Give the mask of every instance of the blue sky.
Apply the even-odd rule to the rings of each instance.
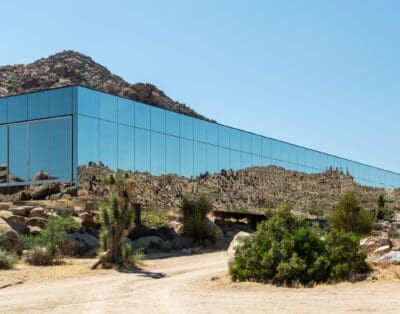
[[[399,120],[400,116],[400,0],[371,0],[234,1],[185,0],[153,1],[74,1],[27,1],[14,0],[1,3],[0,36],[3,45],[0,51],[0,64],[26,63],[65,49],[73,49],[89,55],[129,82],[152,82],[174,99],[185,103],[199,112],[222,123],[391,170],[400,172]]]

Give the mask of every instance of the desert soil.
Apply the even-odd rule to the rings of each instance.
[[[167,258],[146,261],[141,272],[123,273],[112,270],[104,270],[92,271],[88,270],[93,260],[71,260],[65,265],[41,268],[18,265],[16,270],[0,272],[0,309],[0,313],[178,313],[276,313],[280,312],[297,313],[340,313],[347,312],[370,313],[400,313],[400,283],[398,268],[373,273],[379,280],[369,280],[355,284],[345,283],[334,285],[322,285],[315,288],[283,288],[252,283],[231,283],[226,275],[226,252],[219,252],[200,255]]]

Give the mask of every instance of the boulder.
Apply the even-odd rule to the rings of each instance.
[[[160,237],[154,236],[150,236],[146,237],[140,238],[134,241],[132,241],[132,246],[136,249],[142,248],[147,250],[148,249],[153,248],[157,248],[161,249],[163,245],[163,241]]]
[[[227,251],[227,261],[229,270],[233,265],[234,259],[234,258],[237,248],[240,247],[240,239],[246,238],[246,237],[250,236],[250,234],[246,232],[240,231],[242,232],[237,233],[231,242]]]
[[[174,249],[181,250],[185,248],[186,249],[193,247],[194,243],[194,239],[190,237],[182,236],[177,236],[173,241],[172,246]]]
[[[6,218],[6,219],[11,217],[12,215],[13,217],[13,213],[7,210],[0,210],[0,218]]]
[[[78,188],[75,186],[70,186],[65,188],[61,191],[65,194],[68,194],[73,197],[77,197],[78,195]]]
[[[379,261],[381,263],[387,263],[396,264],[396,265],[400,264],[400,251],[391,251],[380,258]]]
[[[31,226],[39,227],[40,228],[44,229],[46,221],[46,219],[38,217],[31,217],[26,219],[26,225]]]
[[[40,207],[35,207],[37,208],[34,208],[30,211],[29,216],[30,217],[47,218],[47,214],[44,208]]]
[[[76,232],[74,233],[69,235],[67,239],[70,240],[74,240],[69,242],[70,247],[77,247],[76,244],[78,241],[79,245],[78,254],[81,255],[85,255],[93,253],[99,248],[99,239],[96,237],[86,232]]]
[[[33,208],[32,207],[20,206],[16,207],[13,207],[9,209],[14,215],[23,216],[25,217],[26,216],[29,214],[29,210]]]
[[[204,222],[204,229],[207,233],[209,235],[216,241],[222,240],[223,238],[223,233],[221,229],[213,222],[207,218],[206,218]]]
[[[384,245],[386,246],[382,246],[377,249],[372,253],[375,255],[383,255],[390,252],[390,246],[388,245]]]
[[[362,250],[368,253],[374,252],[376,250],[381,247],[385,246],[390,245],[390,241],[389,238],[381,237],[369,237],[360,240],[360,246]]]
[[[28,226],[30,234],[31,235],[37,235],[41,233],[42,231],[43,233],[43,229],[39,227],[35,226]]]
[[[55,193],[57,194],[53,194],[50,196],[50,200],[58,200],[62,198],[64,194],[62,193]]]
[[[13,251],[19,254],[22,250],[22,241],[19,236],[16,227],[15,223],[6,220],[2,218],[0,218],[0,232],[4,237],[4,241],[3,245],[5,250],[9,251]]]

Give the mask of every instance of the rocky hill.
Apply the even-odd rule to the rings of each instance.
[[[138,101],[206,120],[210,120],[183,104],[175,101],[170,98],[162,91],[152,84],[144,83],[140,83],[130,84],[118,76],[112,73],[105,67],[97,63],[90,57],[74,51],[64,51],[48,57],[40,59],[30,64],[2,66],[0,68],[0,97],[41,90],[59,87],[75,85],[80,85],[92,88],[113,94],[123,96]]]

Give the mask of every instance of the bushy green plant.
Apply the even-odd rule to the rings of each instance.
[[[314,282],[318,283],[333,280],[343,280],[348,279],[354,274],[366,272],[367,267],[364,261],[365,257],[360,251],[357,235],[341,232],[333,232],[327,235],[325,240],[314,230],[307,227],[305,221],[292,215],[290,206],[283,206],[269,213],[269,219],[259,224],[256,232],[250,236],[243,239],[241,245],[237,248],[233,265],[230,270],[231,279],[238,281],[248,281],[270,282],[278,284],[293,284],[299,282],[305,285]],[[346,252],[340,253],[343,249]]]
[[[4,250],[0,248],[0,269],[5,270],[13,268],[14,263],[16,262],[16,258],[12,255],[11,255]]]
[[[79,223],[74,220],[72,216],[66,217],[53,217],[49,218],[45,224],[44,230],[39,235],[33,236],[24,236],[23,239],[24,249],[35,252],[34,249],[39,248],[46,248],[46,255],[51,256],[52,260],[57,259],[61,257],[61,250],[69,233],[73,232],[79,228]]]
[[[31,249],[27,251],[25,258],[25,262],[31,265],[38,266],[45,266],[52,265],[54,260],[54,256],[48,246],[36,246]]]
[[[332,214],[329,218],[329,221],[333,229],[348,232],[352,232],[360,235],[363,234],[368,234],[372,229],[374,217],[371,213],[362,209],[355,193],[350,191],[345,194],[345,195],[335,208]]]
[[[125,243],[122,247],[122,255],[123,265],[126,267],[136,267],[139,261],[143,260],[144,256],[144,250],[142,249],[138,250],[134,250],[133,248],[129,243]]]
[[[180,207],[182,211],[183,216],[183,220],[184,234],[188,236],[192,237],[197,241],[203,241],[207,239],[213,240],[206,227],[205,226],[206,217],[208,213],[212,211],[213,205],[210,199],[203,195],[196,198],[188,198],[186,197],[182,199]]]
[[[167,215],[163,214],[157,214],[147,213],[149,214],[145,214],[142,219],[142,223],[145,227],[149,228],[153,228],[155,229],[159,228],[168,224],[168,219]]]

